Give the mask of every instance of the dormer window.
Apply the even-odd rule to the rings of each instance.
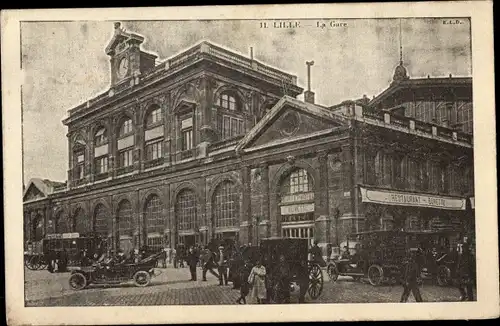
[[[129,134],[133,132],[132,120],[131,119],[127,119],[122,122],[122,123],[119,130],[119,136],[121,137]]]
[[[222,93],[219,99],[219,104],[222,108],[233,111],[237,110],[237,104],[236,97],[231,94],[227,93]]]
[[[94,142],[96,147],[99,146],[106,144],[108,141],[107,134],[105,128],[100,128],[96,133],[94,138]]]
[[[146,127],[149,127],[158,124],[162,122],[162,117],[161,108],[157,106],[155,106],[155,108],[150,111],[147,117],[146,122]]]

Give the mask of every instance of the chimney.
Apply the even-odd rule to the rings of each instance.
[[[310,69],[313,64],[314,66],[314,61],[306,61],[307,69],[308,87],[307,91],[304,92],[304,101],[308,103],[314,104],[315,102],[315,93],[311,91],[311,76]]]

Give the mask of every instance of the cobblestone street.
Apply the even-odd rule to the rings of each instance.
[[[201,270],[198,270],[198,281],[194,282],[189,281],[189,272],[187,268],[174,269],[159,269],[162,273],[153,279],[150,286],[143,288],[136,287],[131,284],[124,284],[119,286],[107,287],[94,285],[81,291],[74,291],[70,289],[68,283],[69,273],[52,274],[47,271],[25,271],[25,294],[26,306],[96,306],[159,305],[209,305],[236,304],[236,300],[239,296],[239,290],[231,290],[231,283],[227,286],[218,286],[218,280],[208,273],[206,282],[201,281]],[[313,301],[306,295],[306,303],[365,303],[398,302],[403,288],[397,285],[374,287],[363,282],[354,282],[350,277],[340,278],[335,284],[329,281],[325,271],[324,272],[325,281],[323,291],[320,297]],[[420,289],[424,300],[429,302],[448,301],[457,301],[459,297],[458,290],[452,287],[442,287],[424,284]],[[292,298],[293,302],[297,302],[297,296]],[[251,302],[250,296],[246,301]],[[414,300],[410,296],[410,301]]]

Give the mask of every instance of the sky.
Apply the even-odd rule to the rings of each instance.
[[[371,98],[389,86],[395,67],[399,64],[400,26],[404,65],[412,78],[422,77],[465,76],[472,76],[470,27],[469,20],[461,20],[461,24],[445,24],[442,19],[313,19],[292,21],[300,23],[298,28],[275,28],[272,20],[123,21],[122,26],[127,30],[144,36],[143,49],[158,55],[158,60],[163,61],[202,40],[207,40],[249,57],[252,46],[255,59],[298,76],[298,85],[307,88],[307,70],[305,62],[315,60],[311,70],[311,88],[316,94],[316,103],[328,106],[366,95]],[[71,22],[22,22],[21,27],[21,62],[24,81],[22,87],[24,184],[34,177],[62,181],[67,180],[68,158],[67,128],[62,124],[68,110],[107,90],[110,84],[110,68],[109,59],[104,50],[113,35],[113,21],[75,21]],[[331,27],[337,23],[347,23],[342,27]],[[267,23],[268,28],[260,28],[263,22]]]

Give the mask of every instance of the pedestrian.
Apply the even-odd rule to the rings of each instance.
[[[251,270],[251,266],[249,261],[245,261],[244,265],[243,266],[240,270],[240,296],[236,301],[239,305],[240,303],[241,305],[243,300],[243,304],[246,304],[246,297],[249,293],[250,284],[248,283],[248,279],[250,275]]]
[[[177,268],[178,267],[177,262],[177,250],[174,248],[172,248],[172,259],[174,267],[175,268]]]
[[[290,303],[290,292],[291,274],[291,270],[288,264],[284,255],[280,255],[278,264],[273,272],[274,284],[277,285],[276,297],[273,299],[277,303]]]
[[[458,252],[456,266],[458,280],[457,281],[457,287],[460,293],[460,301],[473,301],[473,290],[474,268],[474,261],[471,252],[467,237],[464,237],[462,243],[458,245]]]
[[[400,302],[407,302],[411,291],[412,292],[416,302],[423,302],[418,285],[418,280],[421,269],[422,251],[418,248],[410,248],[410,249],[405,258],[402,265],[402,278],[403,292],[401,297]]]
[[[233,250],[229,266],[229,277],[233,285],[232,289],[240,289],[240,271],[242,267],[243,263],[243,260],[240,254],[240,253],[235,250]]]
[[[248,283],[251,285],[252,289],[251,297],[259,304],[263,303],[266,298],[266,287],[265,283],[266,277],[266,270],[262,263],[262,259],[259,258],[257,261],[255,266],[251,269],[250,274],[248,278]]]
[[[190,247],[189,250],[187,257],[187,264],[188,264],[191,276],[190,282],[191,281],[196,281],[197,279],[197,273],[196,269],[198,261],[198,258],[195,251],[193,247]]]
[[[227,264],[227,256],[225,252],[224,253],[224,248],[222,245],[218,247],[219,251],[216,255],[216,263],[218,267],[219,281],[219,285],[228,285]]]
[[[214,255],[210,249],[206,245],[203,250],[202,253],[201,259],[202,263],[202,281],[207,281],[206,276],[207,271],[208,271],[218,279],[220,278],[220,275],[216,273],[213,269],[216,265],[214,261]]]
[[[316,240],[314,240],[314,244],[309,251],[309,252],[311,255],[311,260],[317,263],[322,267],[326,266],[326,264],[322,256],[322,251],[320,247],[318,245],[318,241]]]
[[[330,262],[331,257],[332,253],[332,244],[329,243],[327,246],[327,262]]]
[[[169,265],[173,264],[172,263],[172,250],[173,252],[172,248],[169,247],[167,251],[168,266]]]

